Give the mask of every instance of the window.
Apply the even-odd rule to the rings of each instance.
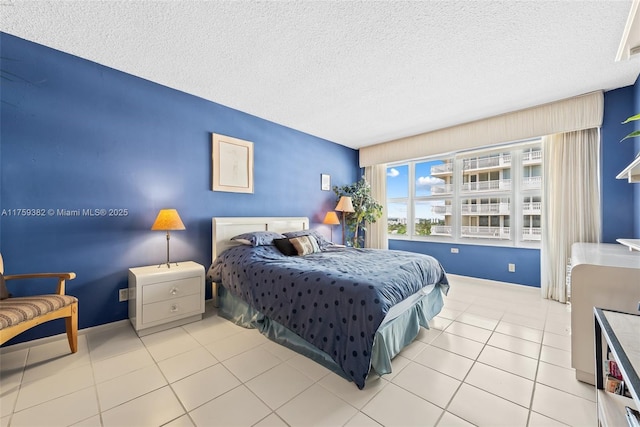
[[[434,158],[418,160],[389,166],[387,172],[388,238],[416,238],[420,239],[466,241],[475,243],[490,242],[506,244],[525,245],[540,241],[541,221],[542,158],[540,140],[528,143],[503,146],[498,149],[490,149]]]

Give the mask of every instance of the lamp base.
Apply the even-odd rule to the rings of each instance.
[[[168,267],[166,268],[171,268],[171,264],[175,264],[176,267],[179,266],[178,262],[170,263],[166,262],[168,263],[162,263],[158,265],[158,268],[160,268],[164,266]]]

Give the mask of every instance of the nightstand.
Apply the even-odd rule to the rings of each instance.
[[[186,262],[172,263],[170,269],[165,264],[133,268],[129,269],[128,277],[129,285],[129,318],[138,336],[142,336],[202,319],[205,305],[205,271],[203,266],[195,262],[187,261]]]

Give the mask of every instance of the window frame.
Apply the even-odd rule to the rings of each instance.
[[[524,184],[527,177],[531,177],[532,165],[525,165],[524,160],[530,151],[542,151],[542,138],[540,138],[458,152],[446,153],[441,155],[387,164],[387,170],[403,166],[407,166],[408,184],[407,197],[386,198],[387,207],[392,203],[401,203],[406,205],[406,235],[387,233],[388,239],[477,245],[484,246],[497,246],[540,249],[541,240],[525,240],[524,231],[532,227],[525,226],[525,215],[531,217],[530,224],[533,224],[533,217],[539,215],[542,220],[542,212],[534,214],[525,214],[525,198],[532,203],[534,198],[539,198],[542,204],[542,173],[539,187],[531,188]],[[508,216],[509,240],[462,236],[462,202],[483,199],[503,201],[505,197],[509,199],[509,212]],[[480,191],[463,191],[462,186],[464,174],[463,163],[465,159],[476,158],[507,153],[511,156],[509,170],[510,190]],[[452,193],[424,196],[416,196],[416,164],[430,162],[437,160],[452,160]],[[451,208],[450,220],[451,236],[437,235],[416,235],[416,204],[434,200],[450,200]],[[492,213],[478,213],[478,224],[481,216],[488,216],[487,221],[492,223]],[[544,157],[541,153],[539,167],[541,171],[544,166]],[[500,214],[500,226],[504,227],[505,214]],[[490,171],[479,171],[475,175],[477,179],[480,173],[486,173]],[[468,181],[472,181],[472,175],[468,175]]]

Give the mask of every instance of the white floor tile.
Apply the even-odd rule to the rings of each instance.
[[[532,411],[531,410],[529,420],[528,427],[563,427],[567,425],[560,422]]]
[[[356,409],[334,395],[321,386],[316,384],[307,389],[277,410],[276,413],[288,424],[293,427],[300,426],[328,426],[343,425],[357,413]]]
[[[158,362],[158,366],[167,379],[169,383],[171,383],[214,365],[218,362],[216,358],[203,347],[196,347],[196,348],[169,358]]]
[[[533,381],[481,363],[475,363],[465,380],[465,384],[469,384],[527,408],[529,407],[534,385]]]
[[[476,341],[482,343],[486,343],[492,334],[491,330],[486,329],[468,324],[462,323],[458,321],[454,321],[445,329],[445,333],[449,333]]]
[[[98,360],[93,363],[93,367],[95,379],[98,384],[120,376],[126,375],[139,369],[153,365],[155,363],[153,359],[146,349],[143,347],[137,350],[104,359]]]
[[[282,363],[282,360],[272,354],[262,347],[257,347],[226,360],[222,362],[224,366],[243,382],[245,382],[266,371]]]
[[[536,381],[550,387],[596,402],[596,390],[594,386],[578,381],[575,376],[575,370],[554,365],[543,362],[540,362],[537,375]]]
[[[556,348],[567,351],[571,352],[571,336],[561,335],[555,334],[545,330],[542,343],[544,345]]]
[[[296,356],[286,361],[287,364],[295,368],[314,381],[318,381],[319,380],[330,373],[331,371],[318,363],[304,356],[300,355],[296,355]]]
[[[502,334],[496,332],[491,337],[487,343],[488,345],[536,359],[538,359],[541,345],[538,343]]]
[[[542,342],[543,335],[543,331],[512,323],[501,321],[499,325],[496,327],[495,331],[503,334],[538,343]]]
[[[331,373],[320,380],[318,383],[325,388],[354,407],[360,409],[388,384],[386,377],[380,377],[376,375],[370,375],[366,382],[365,387],[361,390],[352,382],[346,380],[335,373]]]
[[[141,426],[160,426],[179,417],[184,414],[184,410],[169,387],[166,386],[106,411],[104,411],[102,415],[104,427]]]
[[[190,411],[197,407],[234,388],[241,384],[239,380],[234,376],[220,363],[171,384],[171,387],[186,409]]]
[[[597,425],[596,420],[596,403],[555,389],[541,384],[537,383],[535,389],[533,402],[531,408],[534,411],[569,425],[578,426],[592,426]]]
[[[429,346],[415,358],[414,362],[418,363],[459,380],[462,381],[467,374],[474,362],[473,360],[450,352],[434,346]]]
[[[432,342],[432,345],[474,360],[477,358],[485,344],[479,342],[445,332]]]
[[[191,416],[197,426],[215,426],[226,427],[230,426],[247,427],[251,426],[264,418],[271,413],[271,410],[243,385],[241,385],[192,411]]]
[[[167,382],[159,369],[155,364],[135,371],[127,375],[118,377],[101,383],[96,386],[98,396],[102,410],[106,410],[138,397],[167,385]]]
[[[254,425],[254,427],[288,427],[286,423],[285,423],[277,414],[273,413],[263,419],[259,422]]]
[[[144,348],[144,345],[133,329],[130,323],[127,321],[118,324],[112,327],[108,326],[103,329],[92,331],[87,334],[87,341],[92,360],[93,362]]]
[[[281,364],[246,382],[246,386],[271,408],[275,410],[312,385],[313,381],[308,377],[293,367],[287,364]],[[355,388],[352,382],[348,384]]]
[[[366,415],[359,411],[344,427],[382,427],[381,425]]]
[[[472,427],[474,425],[448,412],[445,412],[442,416],[440,420],[437,425],[437,427]]]
[[[495,329],[499,322],[499,321],[493,318],[484,317],[480,315],[471,313],[467,310],[466,312],[462,314],[455,320],[462,323],[486,329],[491,331]]]
[[[267,339],[260,334],[257,330],[245,330],[243,331],[207,345],[206,347],[220,362],[251,349],[259,346],[265,343]]]
[[[156,362],[158,362],[199,347],[200,343],[181,327],[177,327],[171,329],[159,332],[142,337],[141,339]]]
[[[27,360],[22,381],[29,382],[55,375],[87,365],[91,362],[89,355],[88,347],[86,338],[83,334],[78,337],[78,350],[75,354],[70,352],[68,341],[65,334],[64,338],[31,348]]]
[[[442,332],[441,330],[435,329],[431,329],[421,328],[420,331],[415,339],[426,344],[429,344],[439,336]]]
[[[528,415],[528,409],[472,386],[464,383],[457,392],[447,410],[453,414],[469,422],[478,426],[502,426],[513,427],[526,426]]]
[[[196,427],[189,416],[190,415],[185,414],[173,420],[168,423],[163,425],[163,427]]]
[[[486,346],[478,358],[477,361],[511,373],[517,375],[521,376],[530,380],[535,380],[538,363],[536,359],[531,358],[515,353],[495,347],[490,346]]]
[[[502,321],[540,330],[544,330],[545,322],[544,316],[541,318],[530,317],[519,314],[508,312],[503,316]]]
[[[23,426],[67,426],[88,418],[99,413],[98,405],[94,388],[90,387],[68,394],[16,413],[12,416],[11,425],[16,427]]]
[[[540,355],[540,360],[548,363],[567,368],[571,368],[571,352],[543,345]]]
[[[392,380],[393,383],[414,394],[444,409],[447,405],[459,387],[461,382],[451,377],[417,363],[410,363],[397,377]]]
[[[394,384],[389,384],[368,403],[362,410],[363,413],[380,424],[386,426],[396,425],[397,426],[420,426],[435,425],[443,410],[435,405],[422,399]]]
[[[390,381],[410,363],[411,363],[411,360],[401,356],[400,354],[391,360],[391,366],[392,372],[384,375],[383,378],[388,381]]]
[[[497,320],[499,320],[503,317],[505,310],[498,308],[492,308],[479,305],[472,304],[464,313],[472,314],[486,318]]]
[[[93,373],[90,365],[85,365],[78,368],[31,382],[22,384],[15,407],[16,412],[50,400],[67,395],[94,385]]]

